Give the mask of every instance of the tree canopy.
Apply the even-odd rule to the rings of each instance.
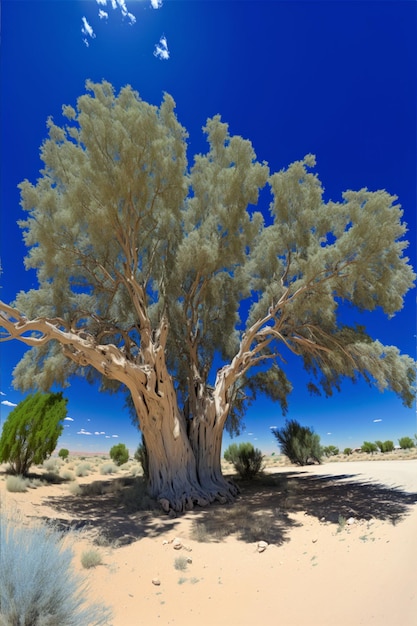
[[[176,118],[174,100],[166,93],[159,107],[146,103],[129,85],[116,94],[111,84],[86,82],[87,93],[78,98],[76,107],[63,106],[64,125],[48,120],[49,135],[40,149],[44,167],[36,184],[26,180],[20,185],[22,206],[28,217],[20,223],[29,252],[24,263],[37,272],[39,287],[18,294],[14,305],[0,304],[4,339],[16,338],[32,347],[13,371],[15,383],[20,389],[49,389],[54,382],[64,386],[76,373],[91,381],[99,379],[102,389],[127,390],[149,453],[151,491],[168,507],[190,506],[190,502],[228,497],[233,489],[221,478],[219,441],[225,424],[236,429],[246,401],[260,392],[267,393],[286,410],[291,384],[285,373],[285,352],[297,354],[311,376],[310,389],[331,394],[345,376],[355,380],[359,374],[381,390],[392,389],[407,406],[413,402],[414,363],[411,358],[371,337],[364,327],[342,323],[340,313],[345,302],[359,310],[382,309],[389,317],[401,310],[406,292],[412,287],[415,275],[404,252],[406,227],[397,198],[383,190],[345,191],[340,202],[324,201],[322,184],[314,172],[315,158],[310,155],[273,174],[266,163],[258,161],[251,142],[231,133],[218,114],[203,126],[209,148],[196,156],[190,166],[187,161],[187,133]],[[178,503],[168,487],[155,477],[167,453],[171,470],[179,463],[192,468],[190,496]],[[267,186],[270,193],[269,216],[256,209],[260,191]],[[157,433],[173,441],[158,452]]]
[[[67,400],[63,398],[62,393],[42,393],[38,392],[28,396],[12,410],[4,423],[0,439],[0,462],[9,462],[12,473],[25,476],[32,464],[39,464],[46,460],[55,449],[59,437],[63,430],[62,422],[67,413]]]

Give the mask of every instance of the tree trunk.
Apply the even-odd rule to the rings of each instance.
[[[190,426],[190,440],[196,461],[198,481],[211,501],[217,500],[222,503],[232,502],[239,491],[237,486],[230,480],[224,478],[221,468],[221,451],[224,419],[220,419],[214,399],[206,396],[199,406],[199,410],[192,420]]]

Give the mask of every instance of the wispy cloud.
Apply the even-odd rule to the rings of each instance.
[[[64,421],[69,421],[73,422],[74,420],[74,419],[70,417],[66,417],[65,416]]]
[[[159,9],[162,5],[162,0],[151,0],[151,6],[155,9]]]
[[[328,435],[332,435],[332,433],[330,432],[325,433]]]
[[[92,39],[96,36],[93,29],[85,17],[84,15],[82,18],[82,26],[81,31],[84,36],[83,40],[86,46],[89,47],[89,42],[88,37]]]
[[[7,400],[5,400],[1,402],[1,404],[9,407],[15,407],[18,405],[14,403]]]
[[[81,430],[76,433],[79,435],[84,435],[88,436],[92,435],[92,433],[88,431],[84,430],[86,429],[81,428]]]
[[[373,422],[375,423],[382,422],[382,419],[374,419]]]
[[[3,396],[7,395],[7,394],[1,391],[0,390],[0,395]]]
[[[100,19],[108,19],[108,13],[105,11],[101,9],[100,9],[98,13]]]
[[[272,431],[273,430],[277,429],[277,426],[271,426],[269,427]]]
[[[162,36],[157,44],[155,45],[154,56],[160,59],[161,60],[168,60],[170,56],[169,50],[168,49],[167,40],[165,36]]]
[[[120,436],[116,434],[114,434],[113,433],[112,438],[117,438]]]

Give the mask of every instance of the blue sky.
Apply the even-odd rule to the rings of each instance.
[[[2,0],[1,97],[1,220],[2,300],[11,301],[19,290],[35,286],[35,276],[22,267],[25,250],[16,221],[22,217],[17,186],[25,177],[34,182],[40,169],[39,147],[46,134],[46,120],[51,114],[59,124],[62,104],[72,104],[84,90],[85,79],[110,81],[118,89],[129,82],[146,101],[159,104],[165,90],[176,99],[178,120],[188,129],[190,156],[206,148],[201,128],[208,117],[220,113],[232,132],[250,139],[260,160],[266,160],[275,172],[310,152],[317,156],[317,171],[324,186],[326,199],[340,200],[342,191],[364,187],[374,190],[383,188],[399,197],[408,224],[409,256],[416,267],[416,152],[417,70],[416,3],[411,1],[275,1],[124,0]],[[394,439],[417,432],[415,409],[406,409],[392,393],[381,394],[362,383],[353,386],[349,381],[330,399],[311,397],[305,389],[306,378],[300,364],[291,360],[287,366],[294,390],[289,399],[289,416],[317,430],[324,444],[355,447],[365,440]],[[124,397],[104,395],[82,381],[73,381],[65,393],[69,400],[69,419],[58,446],[73,450],[106,451],[116,442],[125,442],[133,452],[140,438],[124,407]],[[350,319],[367,324],[371,335],[415,357],[416,351],[416,312],[414,290],[407,296],[405,308],[389,321],[378,311],[372,315],[349,313]],[[236,440],[250,440],[266,452],[277,450],[270,428],[285,423],[279,407],[261,398],[247,411],[245,434]],[[1,421],[24,396],[12,388],[12,370],[25,350],[23,344],[1,343]]]

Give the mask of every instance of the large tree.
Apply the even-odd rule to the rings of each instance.
[[[25,180],[20,186],[22,206],[29,216],[20,223],[29,251],[25,267],[37,269],[39,288],[19,293],[13,305],[0,304],[4,339],[16,338],[32,347],[14,370],[15,385],[21,389],[49,389],[54,382],[64,386],[73,374],[100,380],[102,389],[126,389],[149,454],[149,489],[165,509],[179,510],[218,499],[223,502],[234,497],[237,488],[221,476],[221,437],[226,424],[236,428],[244,400],[259,391],[269,393],[285,410],[291,386],[283,370],[285,352],[297,354],[312,377],[311,388],[321,387],[329,395],[345,375],[353,380],[360,374],[381,389],[392,389],[408,406],[413,401],[413,359],[371,338],[363,327],[347,326],[340,321],[344,301],[363,311],[381,308],[389,317],[402,308],[404,295],[413,284],[414,274],[404,254],[406,230],[397,198],[384,191],[346,191],[341,202],[324,202],[322,185],[312,170],[316,162],[311,155],[272,175],[265,163],[258,162],[250,141],[231,134],[218,115],[206,122],[207,153],[195,156],[191,168],[187,163],[187,134],[175,116],[173,99],[166,94],[160,107],[148,105],[129,85],[117,94],[109,83],[87,83],[87,92],[78,99],[76,108],[63,106],[64,126],[48,120],[49,136],[40,148],[44,167],[35,185]],[[271,195],[269,216],[255,210],[260,190],[268,184]]]

